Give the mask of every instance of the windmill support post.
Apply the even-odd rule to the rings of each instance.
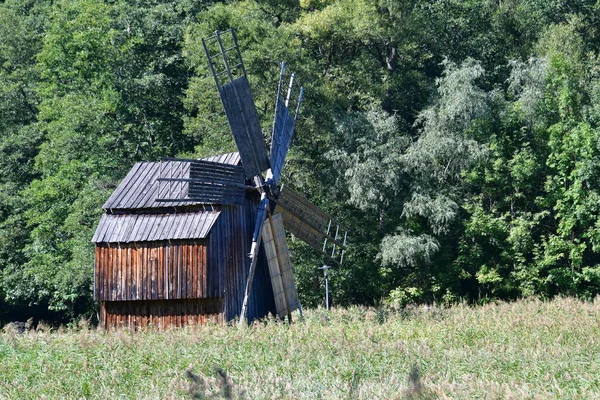
[[[328,278],[328,270],[333,267],[327,265],[323,265],[323,267],[318,268],[322,270],[323,270],[325,279],[326,293],[325,303],[327,311],[328,310],[330,310],[329,301],[329,297]]]
[[[264,190],[261,193],[261,201],[259,207],[257,218],[257,222],[254,233],[251,250],[249,256],[251,259],[250,269],[249,270],[240,317],[240,326],[247,326],[247,316],[248,304],[251,290],[258,257],[258,251],[259,251],[262,238],[261,234],[262,224],[265,218],[269,201]],[[255,180],[259,188],[262,183],[262,179],[256,176]]]

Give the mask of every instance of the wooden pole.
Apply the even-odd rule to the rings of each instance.
[[[251,249],[249,256],[251,258],[251,262],[243,300],[239,323],[240,327],[247,325],[247,314],[249,299],[253,281],[258,255],[262,238],[261,232],[263,223],[266,215],[267,207],[269,203],[269,199],[266,197],[266,193],[262,189],[262,183],[263,185],[262,177],[258,176],[254,178],[256,185],[261,194],[261,200],[257,216],[256,224]]]

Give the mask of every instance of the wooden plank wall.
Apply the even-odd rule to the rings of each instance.
[[[208,269],[219,270],[219,282],[224,298],[225,320],[230,321],[240,315],[250,263],[249,253],[259,199],[256,193],[248,193],[245,206],[222,206],[221,213],[209,237],[208,254]],[[248,319],[262,318],[269,313],[275,314],[275,306],[265,254],[263,249],[261,249],[257,263],[248,311]]]
[[[203,325],[210,321],[219,324],[223,324],[223,298],[208,298],[206,299],[191,299],[136,301],[119,301],[101,302],[101,326],[106,329],[112,328],[125,327],[136,329],[152,326],[162,329],[170,327],[179,327],[192,324]]]
[[[203,240],[178,240],[176,241],[161,241],[111,244],[101,243],[96,244],[95,299],[102,301],[157,300],[220,297],[218,274],[207,268],[206,246]]]

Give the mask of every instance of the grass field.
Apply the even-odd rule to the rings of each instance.
[[[257,323],[248,328],[209,326],[157,332],[100,331],[93,329],[16,333],[9,329],[0,334],[0,398],[15,399],[95,398],[100,399],[129,398],[167,398],[324,399],[425,399],[433,398],[482,399],[600,399],[600,299],[587,303],[568,297],[546,302],[530,300],[473,307],[459,305],[449,308],[414,308],[399,312],[359,308],[305,311],[305,319],[290,325],[275,322]]]

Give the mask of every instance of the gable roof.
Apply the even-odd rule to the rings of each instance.
[[[93,237],[91,242],[121,243],[178,239],[205,239],[220,214],[220,211],[199,211],[195,212],[172,214],[104,214]]]
[[[136,163],[102,207],[107,210],[139,209],[148,208],[157,208],[199,205],[204,203],[197,201],[163,202],[154,201],[157,198],[169,198],[168,185],[161,185],[161,193],[158,193],[159,187],[158,179],[161,172],[161,166],[172,171],[171,178],[189,178],[190,174],[190,162],[174,161],[167,161],[163,163],[159,162],[140,162]],[[206,158],[202,160],[224,164],[239,165],[241,161],[239,153],[235,152]]]

